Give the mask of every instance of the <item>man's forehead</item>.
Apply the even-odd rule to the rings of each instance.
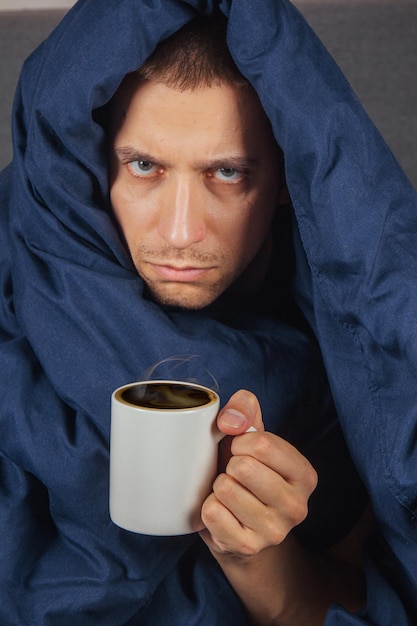
[[[162,111],[177,107],[179,111],[178,119],[182,121],[181,109],[188,106],[188,115],[194,117],[198,122],[198,115],[208,118],[224,117],[228,114],[234,116],[234,123],[240,118],[248,120],[251,118],[266,119],[266,115],[255,91],[251,86],[238,86],[225,83],[218,83],[208,86],[202,85],[196,88],[182,90],[172,87],[161,81],[154,81],[146,80],[129,75],[126,79],[126,85],[122,85],[114,97],[109,112],[113,122],[121,122],[129,115],[142,113],[146,107],[151,107],[155,118]]]
[[[234,92],[237,96],[242,95],[251,94],[251,97],[257,98],[256,92],[250,84],[245,82],[241,85],[231,83],[217,79],[208,84],[203,82],[188,88],[182,88],[161,79],[149,79],[143,78],[137,71],[126,75],[117,90],[112,99],[119,105],[127,106],[138,91],[147,85],[162,86],[174,93],[181,93],[186,97],[194,93],[215,91]]]
[[[172,89],[159,81],[137,81],[129,100],[125,102],[124,114],[119,110],[117,120],[113,125],[113,134],[110,144],[119,162],[147,161],[158,164],[168,169],[185,167],[191,171],[206,171],[226,167],[247,173],[254,172],[266,163],[268,159],[276,157],[279,153],[270,124],[254,91],[241,87],[222,85],[186,90]]]

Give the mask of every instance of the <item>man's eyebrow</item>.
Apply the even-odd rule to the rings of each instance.
[[[260,162],[260,158],[255,157],[237,156],[231,155],[224,155],[226,156],[211,160],[209,159],[198,161],[195,165],[197,169],[206,170],[224,168],[229,168],[244,171],[257,166]]]
[[[132,161],[139,160],[148,161],[153,163],[159,161],[155,157],[151,155],[132,147],[125,146],[115,147],[115,152],[119,158],[124,161]]]
[[[206,159],[197,161],[193,164],[196,170],[213,170],[221,168],[228,168],[235,169],[239,171],[244,171],[257,166],[260,164],[260,159],[256,157],[229,155],[225,155],[214,159]],[[164,165],[159,158],[136,148],[127,146],[122,146],[114,148],[119,159],[128,162],[139,160],[147,161],[158,164]]]

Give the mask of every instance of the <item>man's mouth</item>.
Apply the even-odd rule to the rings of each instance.
[[[182,266],[178,265],[153,263],[148,263],[148,265],[154,274],[155,274],[161,279],[173,282],[192,282],[200,280],[212,270],[214,266],[202,267],[198,267],[187,265]]]

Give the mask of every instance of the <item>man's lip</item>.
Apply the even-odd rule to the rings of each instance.
[[[184,266],[184,267],[167,264],[151,263],[148,264],[156,274],[162,279],[175,282],[191,282],[200,279],[211,270],[214,268],[212,266],[204,267]]]

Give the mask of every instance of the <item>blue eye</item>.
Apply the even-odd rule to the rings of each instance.
[[[157,172],[158,166],[154,163],[150,161],[144,160],[138,160],[129,162],[129,166],[135,175],[142,176],[146,177],[147,176],[155,174]]]
[[[214,175],[218,180],[225,182],[235,182],[241,178],[242,173],[231,167],[221,167],[215,170]]]

